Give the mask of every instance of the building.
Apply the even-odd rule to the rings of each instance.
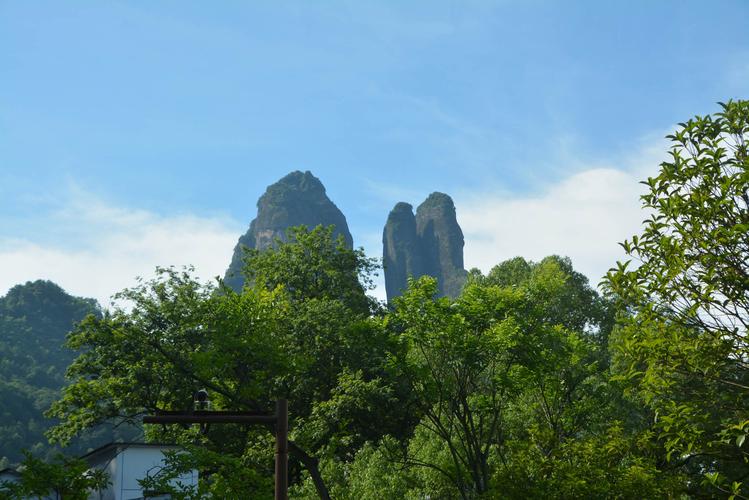
[[[89,500],[136,500],[145,498],[156,500],[169,499],[169,495],[150,495],[146,497],[138,481],[147,477],[155,475],[164,466],[164,452],[170,450],[180,450],[178,446],[170,445],[135,443],[111,443],[89,453],[81,458],[89,463],[92,469],[99,469],[104,470],[108,473],[111,485],[105,490],[94,492],[89,495]],[[186,486],[197,486],[198,478],[197,470],[183,476],[175,480]]]
[[[11,483],[15,483],[20,481],[20,474],[14,469],[10,468],[6,468],[0,471],[0,485],[4,482]]]

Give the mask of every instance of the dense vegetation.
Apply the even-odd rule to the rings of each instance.
[[[143,413],[161,409],[190,409],[194,390],[208,388],[214,408],[269,410],[278,396],[290,399],[291,474],[295,496],[314,498],[376,497],[386,492],[393,498],[508,496],[601,497],[613,491],[630,498],[662,496],[679,489],[679,471],[662,471],[666,450],[651,439],[646,410],[624,399],[621,387],[611,380],[608,343],[613,323],[613,305],[592,289],[566,258],[550,257],[534,264],[519,257],[499,264],[485,276],[474,270],[459,299],[439,298],[434,278],[413,279],[407,292],[387,311],[366,296],[366,283],[375,263],[332,238],[332,229],[294,229],[288,243],[262,252],[252,251],[246,257],[247,286],[240,292],[195,281],[188,270],[161,269],[157,278],[120,294],[134,305],[130,311],[118,310],[84,320],[70,337],[70,345],[82,352],[68,370],[73,381],[51,413],[62,420],[51,435],[63,442],[89,427],[110,419],[137,422]],[[189,497],[211,494],[220,498],[267,497],[272,489],[272,439],[267,430],[224,426],[210,427],[205,434],[176,427],[147,429],[151,439],[179,441],[192,453],[173,456],[171,475],[196,466],[204,472],[205,481]]]
[[[53,458],[41,459],[34,456],[29,452],[25,450],[20,473],[17,481],[7,481],[0,484],[0,500],[16,500],[34,498],[50,498],[70,500],[87,500],[92,492],[101,492],[111,483],[111,479],[105,470],[90,470],[89,465],[85,460],[68,457],[58,453]]]
[[[75,324],[90,314],[98,314],[98,306],[94,300],[74,297],[67,294],[58,286],[48,281],[36,281],[16,286],[0,299],[0,402],[0,459],[6,466],[22,458],[21,449],[27,449],[36,454],[48,455],[51,450],[43,433],[51,426],[51,422],[43,417],[43,413],[60,394],[60,389],[65,383],[65,370],[75,357],[75,353],[64,347],[65,337]]]
[[[86,317],[69,336],[68,345],[79,353],[67,371],[71,380],[48,414],[60,420],[48,435],[61,444],[103,422],[139,422],[142,415],[159,409],[190,410],[194,391],[207,388],[213,409],[269,411],[278,397],[289,398],[292,495],[299,498],[660,498],[749,497],[748,419],[749,233],[749,102],[724,104],[721,112],[684,123],[672,137],[671,157],[647,184],[643,203],[652,215],[640,234],[622,244],[634,263],[619,263],[606,277],[603,296],[565,259],[554,255],[533,263],[519,257],[499,263],[485,275],[474,269],[457,299],[438,297],[438,284],[429,276],[410,281],[407,291],[388,308],[367,297],[376,263],[333,236],[333,228],[293,228],[287,242],[261,252],[249,250],[244,259],[245,286],[242,290],[196,281],[190,270],[160,269],[155,278],[121,293],[133,306]],[[152,426],[145,431],[149,439],[181,442],[189,453],[171,455],[168,467],[148,481],[150,489],[169,489],[167,480],[190,468],[200,468],[202,481],[196,489],[174,493],[176,498],[271,498],[273,439],[267,429],[225,425],[206,429]]]
[[[615,346],[619,372],[629,383],[633,396],[641,400],[652,413],[655,430],[665,447],[671,463],[680,464],[687,472],[703,474],[712,488],[739,498],[749,498],[749,454],[744,443],[749,430],[749,185],[749,100],[722,104],[722,111],[711,116],[693,118],[669,137],[673,142],[670,159],[662,164],[660,174],[645,181],[649,191],[642,197],[644,208],[653,213],[641,233],[622,245],[640,267],[630,269],[623,263],[608,275],[608,284],[619,300],[620,325]]]

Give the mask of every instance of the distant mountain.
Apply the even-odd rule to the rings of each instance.
[[[440,295],[455,297],[461,292],[467,273],[464,268],[463,255],[464,237],[461,229],[457,222],[455,207],[451,198],[444,193],[434,192],[418,207],[414,216],[411,204],[399,202],[389,214],[383,233],[383,262],[387,296],[389,301],[400,295],[407,286],[407,277],[434,276],[438,281]]]
[[[454,203],[448,195],[435,191],[417,208],[415,216],[412,206],[407,203],[398,203],[390,213],[383,234],[383,260],[388,301],[397,296],[406,288],[408,276],[432,275],[438,280],[440,294],[455,297],[462,289],[467,274],[463,266],[464,236],[457,222]],[[238,291],[244,284],[242,273],[244,248],[263,250],[272,246],[277,239],[286,241],[286,230],[291,226],[304,225],[311,227],[335,225],[335,236],[342,235],[348,248],[353,248],[353,241],[345,216],[328,197],[322,182],[309,172],[295,171],[269,186],[257,202],[257,216],[250,224],[248,231],[239,238],[224,280],[227,285]]]
[[[58,396],[60,388],[65,384],[64,373],[76,354],[63,347],[67,333],[88,314],[99,314],[99,307],[94,299],[74,297],[52,282],[40,280],[13,287],[4,297],[0,297],[0,457],[13,462],[21,458],[21,449],[25,448],[40,453],[50,448],[42,433],[52,424],[42,414]]]
[[[262,250],[272,246],[277,238],[285,241],[287,228],[299,225],[305,225],[311,228],[321,225],[326,226],[335,225],[335,236],[342,235],[348,248],[353,248],[353,241],[344,215],[328,197],[322,183],[310,172],[294,171],[268,187],[257,203],[257,217],[252,221],[248,230],[239,240],[234,250],[232,260],[225,276],[225,283],[236,290],[240,290],[245,282],[242,274],[244,247]]]

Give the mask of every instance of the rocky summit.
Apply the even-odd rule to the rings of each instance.
[[[410,204],[399,202],[390,213],[383,234],[383,261],[388,301],[401,294],[406,287],[408,276],[417,277],[427,275],[435,277],[438,281],[440,295],[454,297],[460,293],[467,274],[463,266],[463,255],[464,237],[456,218],[455,206],[451,198],[444,193],[434,192],[417,208],[415,217]]]
[[[234,250],[232,260],[225,276],[225,283],[236,290],[240,290],[245,280],[241,273],[243,262],[244,247],[262,250],[271,247],[277,239],[286,241],[286,230],[290,227],[301,225],[311,228],[321,225],[326,226],[335,225],[335,236],[342,235],[348,248],[353,248],[353,241],[344,215],[328,197],[322,182],[310,172],[294,171],[268,187],[257,203],[257,216],[251,223],[247,232],[241,236]]]

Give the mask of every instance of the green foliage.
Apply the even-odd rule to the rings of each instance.
[[[449,468],[430,462],[424,464],[439,471],[461,492],[470,488],[479,493],[486,491],[489,477],[488,456],[492,445],[500,436],[505,401],[514,388],[508,381],[511,371],[517,368],[517,356],[511,349],[517,342],[520,329],[516,317],[505,318],[497,324],[496,319],[519,304],[520,297],[511,290],[493,295],[490,300],[459,301],[452,304],[448,298],[436,299],[437,285],[431,277],[412,282],[404,295],[395,301],[395,310],[390,321],[403,330],[402,341],[407,344],[403,356],[395,360],[405,377],[411,380],[424,418],[419,423],[444,442],[452,458]],[[463,296],[486,292],[476,287],[468,287]],[[466,464],[470,470],[465,472],[461,464]],[[485,311],[484,304],[492,309]]]
[[[376,304],[365,293],[374,287],[371,276],[378,267],[376,259],[366,257],[362,249],[349,250],[342,235],[334,239],[334,226],[319,226],[309,231],[304,225],[287,229],[287,238],[289,245],[277,239],[275,248],[263,251],[255,249],[245,249],[245,264],[244,273],[248,284],[273,289],[281,284],[293,299],[329,299],[336,300],[353,312],[359,314],[369,314]]]
[[[673,144],[669,159],[661,164],[660,173],[644,182],[649,191],[642,197],[643,207],[651,214],[640,233],[621,245],[634,262],[621,263],[606,276],[609,289],[620,302],[621,314],[615,340],[617,369],[631,384],[633,396],[640,398],[654,411],[656,428],[672,462],[697,476],[705,472],[707,491],[749,495],[749,485],[742,484],[749,471],[745,449],[746,409],[749,405],[749,345],[748,340],[749,308],[749,101],[728,101],[715,115],[692,118],[669,137]],[[694,486],[703,482],[693,479]]]
[[[325,459],[321,468],[328,484],[332,498],[357,498],[363,500],[380,500],[384,498],[415,499],[424,497],[418,486],[418,480],[414,475],[414,471],[403,467],[393,455],[393,449],[397,449],[400,445],[395,439],[386,436],[380,445],[366,443],[358,450],[352,461],[343,461],[336,459]],[[307,480],[291,490],[290,497],[313,500],[319,498],[311,481]]]
[[[203,386],[213,389],[215,398],[251,399],[258,396],[260,391],[256,384],[232,384],[233,380],[213,382],[212,366],[235,379],[247,379],[246,371],[236,359],[244,359],[243,363],[255,365],[259,369],[277,370],[278,356],[273,353],[274,344],[260,341],[254,333],[259,325],[266,326],[273,331],[284,312],[285,299],[278,293],[249,294],[242,297],[232,294],[217,296],[213,286],[205,286],[193,279],[188,270],[181,272],[171,269],[159,269],[155,279],[119,294],[118,298],[128,300],[133,306],[131,311],[117,309],[98,318],[90,316],[80,323],[69,337],[68,346],[81,352],[67,372],[72,382],[63,392],[63,397],[52,406],[50,415],[63,420],[52,431],[50,437],[64,443],[80,432],[99,423],[115,419],[115,423],[137,423],[144,412],[158,409],[188,409],[192,403],[192,394]],[[223,359],[222,351],[231,359]]]
[[[608,339],[608,332],[612,329],[614,314],[611,303],[603,298],[588,285],[588,278],[573,269],[570,259],[557,256],[548,256],[536,264],[519,257],[505,261],[492,268],[486,277],[478,277],[479,284],[494,285],[501,287],[532,287],[546,279],[554,279],[552,274],[561,273],[564,277],[557,287],[538,299],[545,301],[545,312],[549,322],[561,324],[570,329],[587,333],[590,338],[596,338],[604,348]]]
[[[91,492],[105,489],[110,484],[108,475],[102,470],[89,470],[88,464],[82,460],[69,458],[59,454],[55,456],[53,460],[43,460],[35,457],[28,452],[24,452],[25,457],[21,464],[20,480],[16,482],[6,482],[0,485],[0,498],[15,499],[19,500],[34,497],[42,498],[54,493],[56,498],[61,498],[73,500],[87,500]]]
[[[640,408],[623,399],[620,383],[610,380],[605,342],[612,324],[610,304],[589,287],[584,277],[574,272],[568,260],[552,256],[536,264],[519,258],[500,264],[486,277],[474,271],[459,299],[437,298],[437,287],[432,278],[413,279],[409,288],[382,322],[399,344],[390,351],[390,369],[408,385],[412,398],[405,402],[419,419],[413,432],[399,438],[388,436],[361,445],[352,457],[326,456],[321,461],[321,472],[334,498],[530,498],[663,498],[681,495],[687,481],[677,472],[663,468],[665,451],[653,439]],[[315,498],[312,481],[308,478],[293,490],[298,498]],[[364,386],[351,377],[346,383],[363,390]],[[346,419],[331,413],[329,419]]]
[[[527,446],[527,442],[519,441],[512,443],[511,459],[501,466],[507,470],[494,476],[494,491],[502,492],[502,497],[513,498],[545,497],[558,499],[577,498],[613,498],[622,499],[667,498],[676,496],[683,488],[683,478],[675,474],[665,472],[658,467],[658,453],[649,446],[648,433],[634,433],[625,429],[618,421],[610,420],[607,427],[591,432],[585,432],[563,442],[551,453],[545,453],[536,446]],[[614,418],[610,413],[607,418]]]
[[[60,287],[48,281],[36,281],[13,287],[0,301],[0,408],[0,457],[11,463],[20,461],[22,457],[21,450],[25,448],[50,459],[57,450],[47,444],[44,433],[53,423],[43,418],[43,413],[59,395],[60,388],[65,384],[64,374],[67,367],[74,357],[74,352],[64,348],[65,337],[75,324],[89,314],[100,314],[95,300],[73,297],[64,292]],[[84,449],[97,441],[97,436],[89,436],[69,452]]]
[[[605,343],[611,323],[611,307],[592,290],[583,276],[573,271],[568,260],[552,256],[536,264],[518,258],[498,265],[485,277],[474,272],[459,299],[436,298],[435,280],[424,278],[412,282],[387,319],[389,326],[398,332],[405,349],[392,359],[416,395],[421,420],[403,461],[408,466],[419,467],[425,494],[469,498],[514,490],[513,496],[522,497],[521,492],[545,492],[552,486],[575,497],[590,493],[581,468],[567,466],[572,461],[590,461],[580,456],[590,452],[608,435],[610,420],[621,408],[615,390],[608,385]],[[564,481],[566,490],[553,482]],[[656,471],[650,460],[650,473]]]
[[[247,498],[268,499],[272,498],[273,482],[263,469],[265,464],[259,464],[252,454],[237,457],[195,445],[186,445],[183,451],[165,451],[164,465],[153,473],[139,481],[143,491],[169,495],[173,500],[194,500],[208,498]],[[211,472],[207,480],[201,480],[197,485],[181,483],[180,478],[196,470]]]
[[[318,228],[310,232],[296,228],[293,239],[261,254],[249,254],[246,271],[252,283],[241,292],[196,282],[189,270],[159,269],[156,278],[118,295],[131,303],[132,309],[109,312],[100,318],[89,317],[69,336],[69,345],[81,353],[67,371],[72,381],[49,413],[62,421],[51,433],[51,438],[64,442],[88,428],[105,421],[137,423],[143,415],[160,409],[189,410],[193,392],[203,387],[210,391],[213,409],[269,411],[278,397],[289,399],[293,480],[300,478],[301,467],[318,477],[317,462],[323,455],[350,459],[364,441],[378,439],[385,433],[401,434],[407,430],[408,415],[388,408],[398,399],[399,381],[389,379],[385,364],[391,340],[384,329],[370,318],[372,303],[358,277],[369,273],[371,261],[333,240],[330,229]],[[149,428],[149,438],[191,443],[198,439],[210,452],[221,452],[236,461],[250,459],[261,473],[244,487],[260,489],[273,470],[267,433],[260,429],[247,430],[233,426],[216,426],[201,437],[192,430]],[[205,466],[205,480],[229,482],[228,469],[215,470]],[[372,421],[385,413],[392,417],[375,428]],[[330,415],[342,420],[336,425],[328,420]]]

